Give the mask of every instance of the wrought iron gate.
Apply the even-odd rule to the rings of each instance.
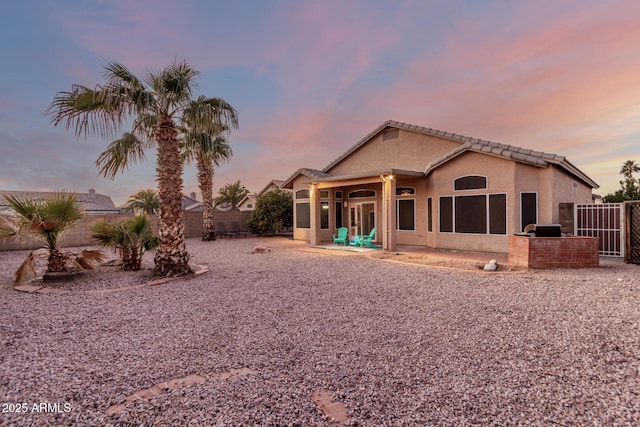
[[[625,204],[627,221],[626,222],[626,241],[627,249],[625,258],[625,262],[629,263],[640,264],[640,202],[626,202]]]
[[[624,218],[625,212],[624,205],[620,203],[606,203],[604,204],[580,204],[576,205],[575,218],[576,235],[583,236],[598,237],[600,241],[599,254],[606,256],[625,257]],[[640,211],[637,216],[640,218]]]

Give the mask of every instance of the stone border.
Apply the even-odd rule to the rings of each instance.
[[[174,390],[198,384],[204,384],[207,380],[206,378],[196,374],[193,374],[185,377],[171,379],[151,386],[151,387],[137,391],[126,397],[124,403],[116,404],[109,406],[105,412],[106,416],[117,415],[123,412],[127,406],[141,400],[148,400],[167,391]],[[258,372],[249,368],[239,368],[215,374],[210,376],[209,380],[224,381],[228,379],[233,379],[255,374]]]
[[[116,288],[95,289],[82,291],[75,291],[59,289],[50,287],[26,284],[13,287],[14,290],[27,293],[48,294],[68,294],[73,293],[94,294],[105,294],[143,288],[149,286],[156,286],[182,279],[187,279],[207,273],[209,271],[207,267],[202,265],[192,265],[195,271],[192,275],[186,275],[175,277],[170,277],[153,280],[142,284]]]
[[[352,418],[347,414],[348,408],[344,403],[333,399],[333,391],[326,389],[316,389],[311,396],[311,400],[322,410],[323,414],[332,420],[328,423],[332,427],[345,426],[349,424]]]

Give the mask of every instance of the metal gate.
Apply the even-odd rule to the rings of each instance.
[[[605,203],[603,204],[580,204],[576,205],[575,216],[576,235],[581,236],[598,237],[600,241],[599,254],[604,256],[625,257],[625,239],[624,237],[625,225],[624,217],[625,213],[624,205],[620,203]],[[640,211],[638,215],[640,218]]]
[[[625,262],[629,263],[640,264],[640,202],[625,202],[627,222],[626,223],[626,241],[627,249],[625,258]]]

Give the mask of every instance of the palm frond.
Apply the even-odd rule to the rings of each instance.
[[[0,239],[8,238],[16,235],[19,233],[19,229],[13,222],[9,220],[4,216],[0,214]]]
[[[77,137],[92,135],[97,135],[101,137],[108,137],[114,135],[124,119],[125,111],[116,107],[117,105],[112,102],[108,102],[109,98],[108,94],[111,90],[104,91],[104,88],[98,85],[94,90],[81,85],[73,85],[70,92],[62,91],[57,93],[54,99],[45,112],[45,114],[51,116],[50,122],[55,126],[63,124],[66,130],[74,128]]]
[[[146,157],[144,153],[145,145],[137,136],[131,133],[125,132],[120,139],[111,142],[106,150],[101,153],[95,163],[99,168],[99,174],[109,179],[113,180],[117,174],[127,169],[129,165],[144,161]]]
[[[35,260],[38,258],[43,258],[47,255],[41,251],[37,250],[29,253],[26,258],[23,262],[18,268],[14,274],[14,279],[13,286],[18,286],[22,284],[30,281],[37,276]]]
[[[156,95],[158,101],[156,107],[155,112],[160,115],[165,115],[171,117],[178,111],[182,109],[190,100],[194,90],[197,86],[194,78],[200,73],[185,62],[174,62],[165,68],[162,72],[158,73],[149,72],[145,77],[145,81]]]
[[[94,267],[101,264],[104,260],[104,255],[101,251],[95,250],[89,250],[83,249],[80,255],[75,258],[75,260],[82,268],[87,270],[94,269]]]
[[[208,98],[200,95],[196,100],[191,101],[184,109],[182,116],[183,123],[187,123],[189,128],[195,129],[201,131],[207,131],[214,130],[215,133],[220,134],[231,129],[238,129],[239,125],[237,112],[233,106],[223,99],[219,98]]]

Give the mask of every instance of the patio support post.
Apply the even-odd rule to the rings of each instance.
[[[391,251],[395,251],[397,248],[396,235],[396,179],[392,176],[383,177],[383,210],[382,233],[382,239],[383,249]]]
[[[312,184],[309,190],[310,202],[310,246],[316,246],[321,244],[320,225],[320,217],[321,215],[320,210],[319,191],[316,185]]]

